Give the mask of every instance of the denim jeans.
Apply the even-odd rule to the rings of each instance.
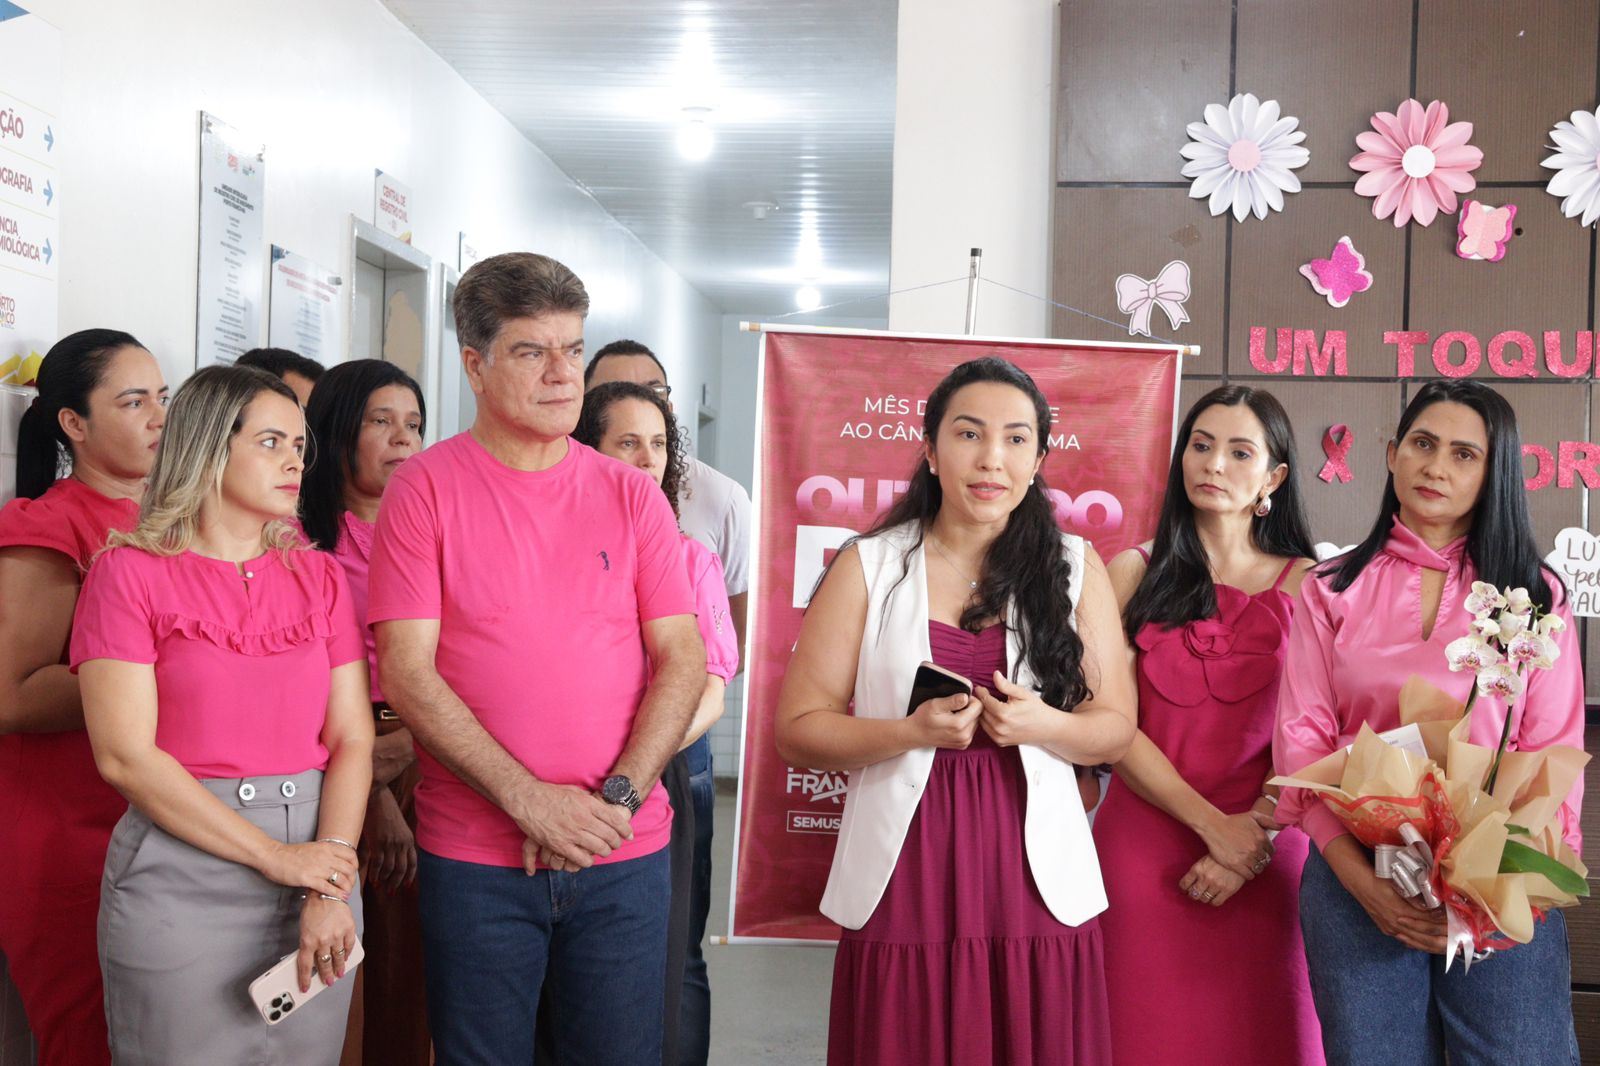
[[[686,749],[695,824],[694,866],[691,886],[688,947],[684,976],[678,1032],[677,1066],[706,1066],[709,1054],[710,1032],[710,989],[707,969],[702,950],[711,898],[712,849],[715,790],[710,740],[707,734]]]
[[[418,877],[429,1017],[438,1066],[497,1066],[535,1062],[535,1032],[541,989],[546,993],[546,1031],[539,1033],[540,1066],[605,1063],[620,1066],[655,1066],[661,1059],[666,928],[669,890],[669,858],[664,848],[650,855],[566,874],[543,869],[530,878],[520,869],[448,860],[419,849]]]
[[[1570,962],[1565,918],[1560,910],[1549,912],[1530,943],[1497,953],[1465,970],[1459,958],[1446,974],[1443,957],[1411,949],[1380,931],[1357,901],[1348,893],[1315,847],[1311,849],[1301,878],[1300,915],[1311,986],[1321,1027],[1328,1066],[1444,1066],[1446,1053],[1451,1066],[1578,1066],[1579,1056],[1571,1013]]]

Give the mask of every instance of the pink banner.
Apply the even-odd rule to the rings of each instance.
[[[984,341],[961,337],[772,332],[765,335],[757,505],[759,512],[755,609],[751,636],[732,931],[735,936],[832,940],[838,928],[817,913],[843,808],[848,775],[788,766],[775,751],[773,720],[781,684],[809,594],[834,552],[848,537],[868,528],[903,490],[921,452],[922,403],[940,379],[959,363],[988,354],[1007,358],[1031,374],[1053,406],[1052,449],[1043,469],[1062,527],[1090,539],[1105,560],[1154,534],[1170,451],[1179,360],[1175,348],[1066,341]]]

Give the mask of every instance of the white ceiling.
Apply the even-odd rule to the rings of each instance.
[[[770,315],[796,311],[795,292],[810,277],[825,305],[881,294],[888,290],[897,0],[386,0],[389,9],[641,240],[727,313]],[[704,162],[687,162],[676,147],[685,107],[708,107],[715,148]],[[883,314],[884,301],[874,300],[837,308],[841,315]],[[743,203],[773,201],[780,209],[759,221]]]

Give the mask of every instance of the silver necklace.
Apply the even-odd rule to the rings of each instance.
[[[972,579],[955,564],[944,550],[937,539],[930,533],[928,538],[938,553],[948,566],[964,580],[968,582],[970,589],[977,590],[979,582]]]

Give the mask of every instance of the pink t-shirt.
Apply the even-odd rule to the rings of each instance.
[[[368,622],[435,618],[441,623],[435,665],[445,681],[499,743],[541,780],[597,790],[625,746],[647,683],[648,660],[641,635],[641,623],[695,611],[670,505],[647,474],[570,440],[564,459],[543,472],[516,471],[499,462],[466,432],[411,458],[395,472],[382,498],[371,562]],[[447,859],[499,866],[521,866],[524,836],[509,816],[450,773],[419,746],[422,780],[416,795],[418,846]],[[634,839],[602,862],[645,856],[667,844],[671,811],[659,782],[633,820]]]
[[[1471,674],[1450,672],[1444,648],[1467,633],[1473,618],[1464,603],[1477,576],[1463,537],[1436,552],[1397,519],[1387,542],[1344,592],[1333,592],[1330,576],[1309,575],[1302,584],[1281,683],[1273,751],[1276,771],[1288,775],[1354,741],[1363,722],[1379,733],[1399,726],[1397,695],[1412,674],[1465,701],[1472,684]],[[1530,673],[1526,691],[1513,703],[1509,751],[1534,751],[1559,743],[1583,750],[1584,706],[1583,653],[1567,600],[1547,574],[1566,630],[1553,638],[1561,651],[1553,669]],[[1317,794],[1298,789],[1284,789],[1275,814],[1280,823],[1299,825],[1320,848],[1348,831]],[[1469,740],[1492,749],[1497,746],[1508,713],[1501,700],[1481,696],[1473,710]],[[1434,626],[1427,641],[1421,638],[1421,576],[1424,569],[1443,571],[1445,580]],[[1584,787],[1581,776],[1558,811],[1564,840],[1581,853],[1579,818]]]
[[[381,703],[384,699],[379,683],[375,639],[372,629],[366,622],[368,603],[370,560],[375,532],[375,524],[367,522],[348,510],[340,519],[338,540],[332,553],[344,570],[355,611],[364,635],[369,665],[369,687],[372,701]]]
[[[190,553],[160,557],[128,546],[102,553],[92,565],[79,598],[72,633],[70,662],[75,672],[86,660],[107,659],[154,665],[158,696],[157,745],[199,779],[293,774],[326,767],[329,756],[320,736],[325,722],[332,669],[363,658],[362,636],[342,569],[329,554],[307,549],[291,551],[288,565],[275,550],[243,564],[243,575],[234,563]]]
[[[681,534],[683,559],[696,602],[697,624],[706,648],[707,673],[721,677],[726,683],[738,673],[739,653],[736,636],[729,613],[729,602],[720,559],[707,547],[687,534]]]

